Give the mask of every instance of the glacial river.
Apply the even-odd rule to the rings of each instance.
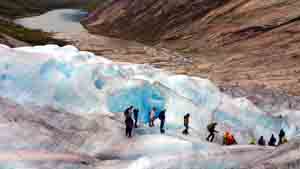
[[[16,23],[24,26],[25,27],[33,29],[40,29],[46,32],[73,32],[71,33],[86,31],[84,27],[81,25],[80,20],[86,16],[87,12],[81,10],[75,9],[60,9],[58,10],[53,10],[39,16],[29,17],[15,20]]]

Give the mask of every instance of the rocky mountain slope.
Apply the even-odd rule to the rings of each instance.
[[[136,41],[153,46],[167,48],[174,50],[186,56],[191,64],[178,71],[187,74],[191,74],[210,78],[222,85],[239,85],[245,87],[253,87],[270,88],[274,90],[282,90],[294,95],[300,95],[299,71],[300,59],[299,55],[300,7],[300,1],[294,0],[275,0],[269,1],[247,0],[217,0],[213,1],[209,0],[182,0],[178,1],[158,0],[142,0],[138,1],[130,0],[115,0],[109,4],[101,5],[83,22],[92,34],[93,33]]]

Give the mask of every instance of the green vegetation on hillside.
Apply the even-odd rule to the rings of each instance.
[[[83,8],[88,11],[92,11],[96,9],[100,2],[99,0],[90,0],[89,4],[85,5],[87,6]]]
[[[60,45],[64,45],[67,43],[66,42],[52,38],[50,33],[46,33],[39,30],[34,30],[28,29],[18,25],[16,25],[12,23],[0,21],[0,33],[3,34],[7,35],[14,38],[24,42],[26,42],[33,45],[41,45],[48,44],[52,43]]]
[[[3,16],[13,18],[15,18],[23,16],[27,16],[30,14],[36,14],[41,13],[45,11],[47,11],[47,7],[43,6],[37,6],[38,2],[35,0],[1,0],[0,5],[0,15]]]
[[[89,3],[82,9],[89,11],[87,12],[91,12],[97,9],[97,7],[101,6],[99,5],[104,6],[103,4],[105,3],[107,4],[112,2],[115,0],[89,0]]]
[[[89,5],[89,3],[97,5],[96,3],[105,1],[107,0],[0,0],[0,16],[2,16],[12,18],[18,18],[28,16],[37,15],[54,9],[69,8],[75,8],[79,9],[81,8],[85,9],[85,7]]]

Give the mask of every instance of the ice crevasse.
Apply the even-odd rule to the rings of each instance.
[[[203,137],[206,132],[206,125],[212,121],[216,121],[220,123],[218,128],[221,132],[227,130],[231,131],[236,134],[236,139],[241,143],[245,143],[252,137],[258,137],[262,135],[269,137],[272,133],[277,134],[282,127],[287,133],[288,137],[294,137],[297,133],[297,126],[289,120],[292,117],[286,118],[277,118],[269,115],[258,108],[245,98],[233,98],[222,93],[211,81],[197,77],[193,77],[182,75],[178,75],[162,70],[154,68],[146,64],[135,64],[114,62],[105,58],[86,51],[80,51],[76,48],[72,46],[67,46],[61,47],[54,45],[14,48],[10,48],[4,45],[0,45],[0,97],[10,98],[20,104],[35,104],[45,106],[50,106],[81,115],[87,115],[97,113],[121,113],[126,108],[132,105],[140,110],[139,120],[147,124],[149,113],[152,107],[156,107],[158,110],[167,109],[166,118],[168,129],[176,129],[182,127],[184,113],[191,113],[191,127]]]

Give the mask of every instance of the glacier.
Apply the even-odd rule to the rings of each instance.
[[[92,156],[100,156],[120,161],[121,168],[138,169],[159,168],[160,164],[167,168],[200,168],[237,168],[241,161],[234,160],[239,156],[254,155],[262,150],[258,148],[246,146],[251,138],[258,138],[262,135],[267,139],[273,134],[277,135],[282,127],[286,132],[289,140],[296,138],[299,133],[297,120],[299,116],[296,111],[288,110],[280,112],[283,116],[279,117],[263,111],[246,98],[233,98],[221,92],[211,81],[197,77],[176,74],[144,64],[135,64],[120,62],[115,62],[86,51],[81,51],[73,46],[67,46],[61,47],[53,45],[13,48],[0,44],[0,98],[8,99],[26,107],[31,106],[50,107],[50,110],[29,109],[37,114],[33,115],[42,118],[48,111],[47,118],[54,118],[48,122],[56,126],[62,126],[58,119],[50,116],[53,109],[70,114],[61,117],[72,116],[75,120],[79,117],[90,120],[86,122],[80,122],[80,125],[89,126],[91,122],[96,120],[99,131],[95,131],[90,128],[85,129],[91,133],[86,140],[80,140],[79,147],[74,149],[71,145],[71,150]],[[237,148],[224,148],[220,145],[206,142],[206,125],[213,121],[219,122],[216,130],[220,131],[216,139],[218,144],[222,142],[222,132],[229,131],[234,133],[238,143],[245,147]],[[133,140],[126,140],[122,134],[123,111],[131,105],[140,109],[140,128],[134,130],[135,135]],[[149,118],[149,112],[153,106],[159,110],[166,109],[166,134],[162,136],[157,128],[146,128]],[[187,113],[191,113],[191,136],[184,136],[180,133],[183,128],[183,116]],[[35,146],[26,143],[22,143],[22,148],[45,147],[41,145]],[[68,121],[72,127],[75,122]],[[258,152],[247,152],[254,149]],[[50,148],[52,144],[44,146]],[[230,152],[230,156],[223,155]],[[6,113],[12,109],[8,108]],[[68,131],[73,128],[69,126]],[[11,147],[16,146],[15,142]],[[64,143],[70,141],[66,139]],[[70,147],[61,145],[60,147]],[[8,149],[4,145],[3,149]],[[103,163],[102,166],[108,165]]]
[[[158,108],[158,112],[163,109],[167,109],[167,128],[176,129],[182,127],[182,118],[185,113],[190,113],[192,118],[191,123],[191,127],[197,131],[200,135],[204,135],[207,124],[212,121],[219,121],[219,130],[224,131],[228,130],[236,134],[237,139],[239,143],[245,143],[252,137],[258,138],[261,134],[268,138],[273,133],[277,135],[278,131],[282,128],[287,132],[289,138],[297,134],[297,126],[293,123],[289,123],[289,118],[281,118],[273,117],[259,109],[246,98],[232,98],[222,93],[213,83],[206,79],[175,74],[154,68],[146,64],[139,65],[135,64],[114,62],[105,58],[86,51],[80,51],[73,46],[68,46],[60,47],[55,45],[51,45],[30,47],[10,48],[1,44],[0,49],[1,56],[0,61],[0,96],[9,98],[21,104],[34,104],[54,107],[58,109],[80,114],[86,117],[88,114],[101,113],[105,114],[114,113],[121,113],[128,107],[132,105],[140,110],[140,120],[143,124],[148,122],[148,114],[152,107]]]

